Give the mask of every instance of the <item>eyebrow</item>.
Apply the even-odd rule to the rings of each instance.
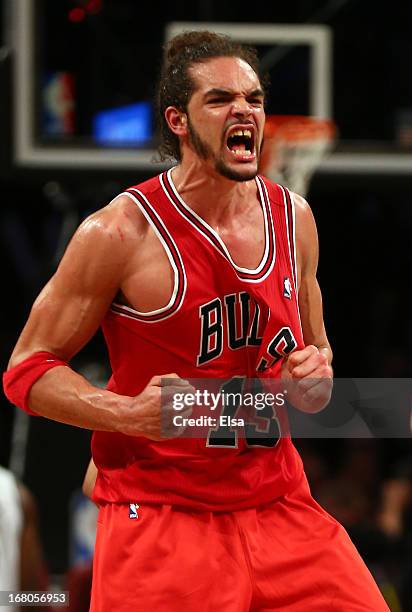
[[[204,94],[204,98],[218,95],[219,96],[229,97],[235,93],[231,90],[220,88],[213,88],[209,90]],[[248,98],[249,97],[254,97],[258,96],[260,97],[264,97],[264,93],[261,88],[257,88],[252,91],[246,94]]]

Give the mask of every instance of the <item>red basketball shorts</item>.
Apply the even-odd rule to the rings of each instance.
[[[108,504],[100,509],[94,563],[91,612],[244,612],[248,611],[321,612],[380,612],[389,610],[369,572],[343,528],[314,501],[310,494],[307,482],[304,478],[298,488],[290,494],[274,502],[257,508],[225,513],[200,512],[164,505],[132,505]]]

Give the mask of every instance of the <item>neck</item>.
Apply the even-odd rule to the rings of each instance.
[[[191,159],[185,158],[172,172],[173,182],[180,195],[190,207],[206,221],[212,225],[218,224],[223,218],[236,214],[246,206],[250,205],[252,198],[257,196],[257,187],[254,179],[242,182],[231,180],[221,175],[203,160],[193,156]]]

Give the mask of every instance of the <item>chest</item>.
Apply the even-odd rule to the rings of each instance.
[[[168,305],[176,292],[179,280],[179,268],[183,268],[184,281],[191,275],[191,283],[210,286],[215,278],[220,275],[228,280],[238,270],[257,270],[264,259],[268,245],[263,226],[257,217],[252,224],[250,219],[233,222],[229,227],[217,228],[213,232],[214,242],[208,242],[205,235],[196,231],[181,232],[176,249],[171,248],[171,244],[150,228],[144,242],[136,252],[130,264],[130,271],[123,283],[117,300],[139,312],[149,312],[164,308]]]

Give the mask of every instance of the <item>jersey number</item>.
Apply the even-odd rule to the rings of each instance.
[[[241,400],[244,394],[245,378],[239,377],[234,377],[223,384],[220,389],[221,397],[226,397],[228,393],[235,400],[227,405],[224,401],[223,404],[223,409],[220,416],[220,421],[225,421],[216,429],[210,430],[207,439],[206,446],[211,447],[217,447],[236,448],[238,440],[238,432],[231,429],[230,420],[234,419],[239,408]],[[264,422],[261,426],[254,423],[245,423],[245,439],[248,446],[273,447],[277,444],[280,436],[280,429],[277,417],[272,406],[266,405],[259,410],[255,409],[255,414]],[[247,391],[253,395],[262,392],[263,388],[259,379],[253,379],[253,388]]]

